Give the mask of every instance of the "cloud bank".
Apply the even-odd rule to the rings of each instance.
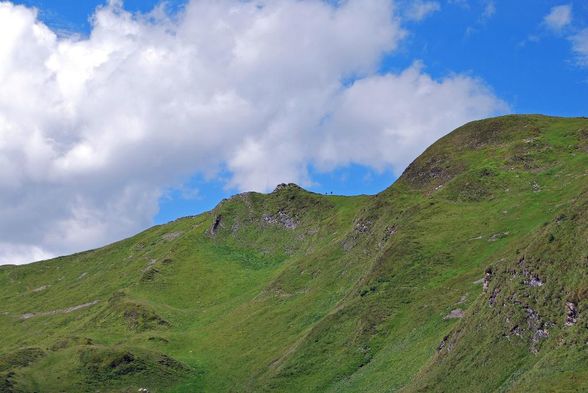
[[[267,191],[282,181],[309,182],[308,165],[327,171],[352,162],[399,172],[431,142],[464,122],[508,109],[482,82],[469,76],[452,75],[437,81],[426,74],[419,62],[399,74],[377,74],[382,55],[393,52],[406,34],[392,2],[385,0],[350,0],[336,4],[317,0],[264,0],[249,2],[234,0],[193,0],[178,14],[169,15],[162,6],[145,15],[129,14],[118,0],[97,9],[89,37],[61,37],[38,20],[36,10],[0,1],[0,232],[0,264],[24,262],[95,247],[129,235],[150,225],[158,207],[158,199],[167,188],[179,186],[191,175],[198,173],[214,176],[222,168],[232,174],[227,186],[243,190]]]

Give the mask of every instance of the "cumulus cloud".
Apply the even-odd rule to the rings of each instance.
[[[446,133],[462,123],[465,118],[479,118],[496,111],[508,111],[506,105],[496,100],[489,89],[481,82],[471,77],[460,75],[453,75],[441,80],[435,80],[424,72],[421,62],[417,62],[400,74],[389,74],[372,76],[359,81],[350,88],[345,90],[337,99],[332,117],[325,127],[325,136],[318,147],[317,155],[320,166],[326,170],[353,162],[379,169],[388,168],[403,169],[424,149]],[[370,130],[368,139],[363,130]]]
[[[572,6],[568,4],[569,5],[561,5],[552,7],[548,15],[544,16],[544,24],[550,29],[554,31],[560,31],[571,23],[572,17]]]
[[[327,170],[352,162],[399,171],[433,140],[464,122],[505,110],[504,104],[478,80],[457,74],[438,81],[428,76],[418,64],[399,74],[377,75],[381,56],[395,50],[405,33],[390,0],[350,0],[338,3],[319,1],[273,0],[250,2],[235,0],[192,0],[180,14],[168,15],[161,6],[147,15],[129,14],[117,0],[97,9],[89,37],[61,37],[38,20],[36,10],[0,1],[0,223],[0,263],[18,263],[95,247],[126,236],[150,225],[164,190],[178,186],[195,172],[211,176],[225,168],[232,175],[226,186],[264,191],[283,181],[309,182],[308,164]]]
[[[431,14],[436,12],[441,9],[439,2],[435,1],[414,0],[410,2],[406,11],[406,18],[413,21],[420,21],[424,19]]]

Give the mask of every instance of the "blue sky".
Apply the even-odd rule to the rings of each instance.
[[[39,110],[22,117],[19,110],[0,100],[0,113],[17,125],[41,131],[50,153],[31,158],[24,166],[36,168],[14,183],[19,185],[4,205],[24,195],[33,202],[20,208],[47,215],[46,224],[70,233],[74,227],[84,234],[66,241],[34,237],[26,224],[22,224],[22,238],[16,236],[0,248],[0,255],[35,259],[98,245],[130,234],[149,225],[208,210],[221,199],[244,190],[270,191],[280,181],[295,181],[316,192],[342,194],[374,194],[386,188],[427,145],[467,120],[508,113],[538,113],[562,116],[585,116],[588,112],[588,6],[587,1],[507,0],[381,0],[334,2],[280,0],[272,3],[260,0],[256,10],[239,1],[167,1],[164,13],[150,19],[142,18],[160,3],[153,0],[131,0],[116,2],[94,14],[103,1],[17,0],[4,3],[9,20],[22,20],[27,29],[37,22],[48,27],[47,40],[14,34],[16,47],[31,48],[28,54],[38,60],[38,68],[19,66],[20,52],[11,51],[12,61],[27,81],[43,80],[41,85],[14,86],[15,91],[58,88],[61,93],[46,102],[58,102],[49,115],[38,115]],[[31,197],[40,190],[64,202],[60,208],[45,214],[48,200]],[[31,147],[16,141],[12,152]],[[241,9],[235,16],[228,11],[232,7]],[[35,7],[38,20],[30,19]]]
[[[571,43],[565,39],[565,33],[588,25],[588,3],[581,1],[568,2],[539,0],[527,0],[495,2],[495,12],[491,15],[484,15],[488,1],[441,2],[441,9],[422,21],[409,23],[410,32],[399,51],[382,59],[381,72],[402,70],[419,58],[426,66],[426,71],[438,79],[452,73],[465,73],[481,79],[494,90],[495,94],[507,102],[514,113],[538,113],[562,116],[579,116],[588,114],[588,71],[577,64],[570,50]],[[156,218],[156,223],[166,222],[175,218],[212,208],[220,199],[234,193],[236,189],[226,188],[221,182],[194,175],[184,187],[198,190],[187,195],[180,189],[169,189],[161,200],[161,209]],[[375,171],[368,167],[351,164],[327,173],[312,171],[313,184],[309,188],[317,192],[332,192],[340,194],[376,193],[391,184],[396,176],[390,171]],[[89,34],[91,14],[102,1],[28,0],[16,2],[38,8],[43,21],[56,29]],[[572,24],[563,32],[551,32],[542,22],[553,6],[571,4],[574,12]],[[147,12],[161,2],[152,0],[125,0],[125,9],[135,12]],[[177,9],[185,3],[179,0],[167,1],[168,8]]]

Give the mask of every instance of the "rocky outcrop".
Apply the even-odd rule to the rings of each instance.
[[[275,225],[280,226],[287,229],[293,229],[297,228],[299,224],[297,220],[282,210],[281,210],[274,214],[264,214],[262,217],[262,222],[267,225]]]
[[[211,226],[209,230],[209,232],[211,236],[215,236],[218,232],[222,224],[222,215],[218,214],[220,215],[216,215]]]
[[[568,301],[565,305],[566,312],[565,325],[566,326],[572,326],[576,324],[577,322],[577,317],[578,313],[577,309],[577,305],[575,302]]]
[[[278,184],[272,193],[277,193],[284,190],[303,190],[301,187],[294,183],[290,183],[286,184],[287,183],[280,183],[282,184]]]

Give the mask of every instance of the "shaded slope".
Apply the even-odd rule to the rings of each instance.
[[[588,120],[530,116],[508,116],[468,124],[441,139],[416,160],[393,186],[376,196],[340,197],[311,194],[294,185],[282,186],[269,195],[245,193],[224,201],[211,212],[160,226],[103,249],[26,266],[0,268],[0,351],[6,360],[0,374],[8,391],[122,391],[147,387],[152,391],[260,392],[299,392],[478,391],[528,391],[530,386],[550,389],[549,384],[582,386],[586,379],[583,307],[587,248],[585,219],[587,183]],[[567,304],[574,304],[576,324],[564,328]],[[492,274],[485,292],[481,280],[490,266]],[[559,378],[541,376],[542,370],[549,370]],[[481,375],[494,381],[487,385]]]

